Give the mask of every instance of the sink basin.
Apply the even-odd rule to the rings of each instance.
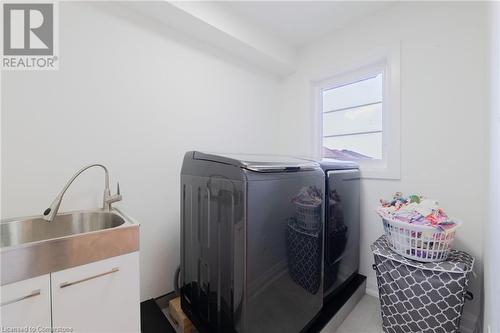
[[[139,224],[134,220],[117,208],[113,207],[110,211],[98,210],[69,212],[58,214],[52,222],[48,222],[40,216],[2,220],[0,224],[1,245],[0,243],[1,286],[7,284],[81,265],[137,251],[139,250]]]
[[[112,228],[122,225],[125,221],[122,217],[111,212],[99,211],[90,211],[88,212],[80,212],[68,213],[57,215],[53,222],[49,222],[41,218],[31,218],[17,221],[5,222],[0,224],[0,230],[1,240],[0,247],[7,247],[27,243],[62,237],[70,235],[78,234]]]

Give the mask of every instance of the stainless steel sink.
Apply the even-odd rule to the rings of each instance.
[[[125,222],[123,218],[115,213],[102,211],[91,211],[87,212],[80,212],[68,213],[57,215],[53,222],[49,222],[40,217],[1,223],[0,228],[1,241],[0,247],[7,247],[27,243],[62,237],[70,235],[85,233],[116,227],[121,225]]]
[[[1,285],[10,283],[80,265],[139,250],[139,224],[118,209],[113,207],[110,211],[101,210],[81,211],[57,214],[52,222],[48,222],[41,216],[4,220],[0,222],[1,244],[0,248],[1,274]]]

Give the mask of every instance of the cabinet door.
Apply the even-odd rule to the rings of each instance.
[[[52,308],[53,328],[70,327],[75,332],[140,332],[139,268],[139,252],[132,253],[52,273]]]
[[[51,326],[50,299],[50,274],[41,276],[5,285],[1,287],[1,330],[6,332],[16,328],[31,328],[35,329],[42,328],[50,330]]]

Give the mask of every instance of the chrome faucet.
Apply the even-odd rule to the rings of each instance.
[[[92,164],[87,166],[86,166],[79,170],[75,174],[67,183],[62,190],[56,197],[53,201],[49,208],[46,209],[43,213],[43,219],[44,219],[50,222],[53,221],[57,214],[64,195],[66,191],[75,179],[82,173],[86,170],[92,167],[100,167],[104,170],[105,174],[105,187],[103,199],[103,210],[110,211],[112,203],[122,200],[122,195],[121,197],[119,183],[117,183],[117,194],[113,195],[110,194],[109,183],[109,174],[107,169],[104,165],[100,164]]]

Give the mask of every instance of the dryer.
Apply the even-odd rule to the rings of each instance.
[[[359,266],[359,252],[360,244],[359,240],[360,224],[360,174],[358,165],[354,162],[325,159],[319,162],[325,174],[325,235],[324,258],[324,279],[323,283],[325,300],[333,296],[353,278],[357,275]]]

